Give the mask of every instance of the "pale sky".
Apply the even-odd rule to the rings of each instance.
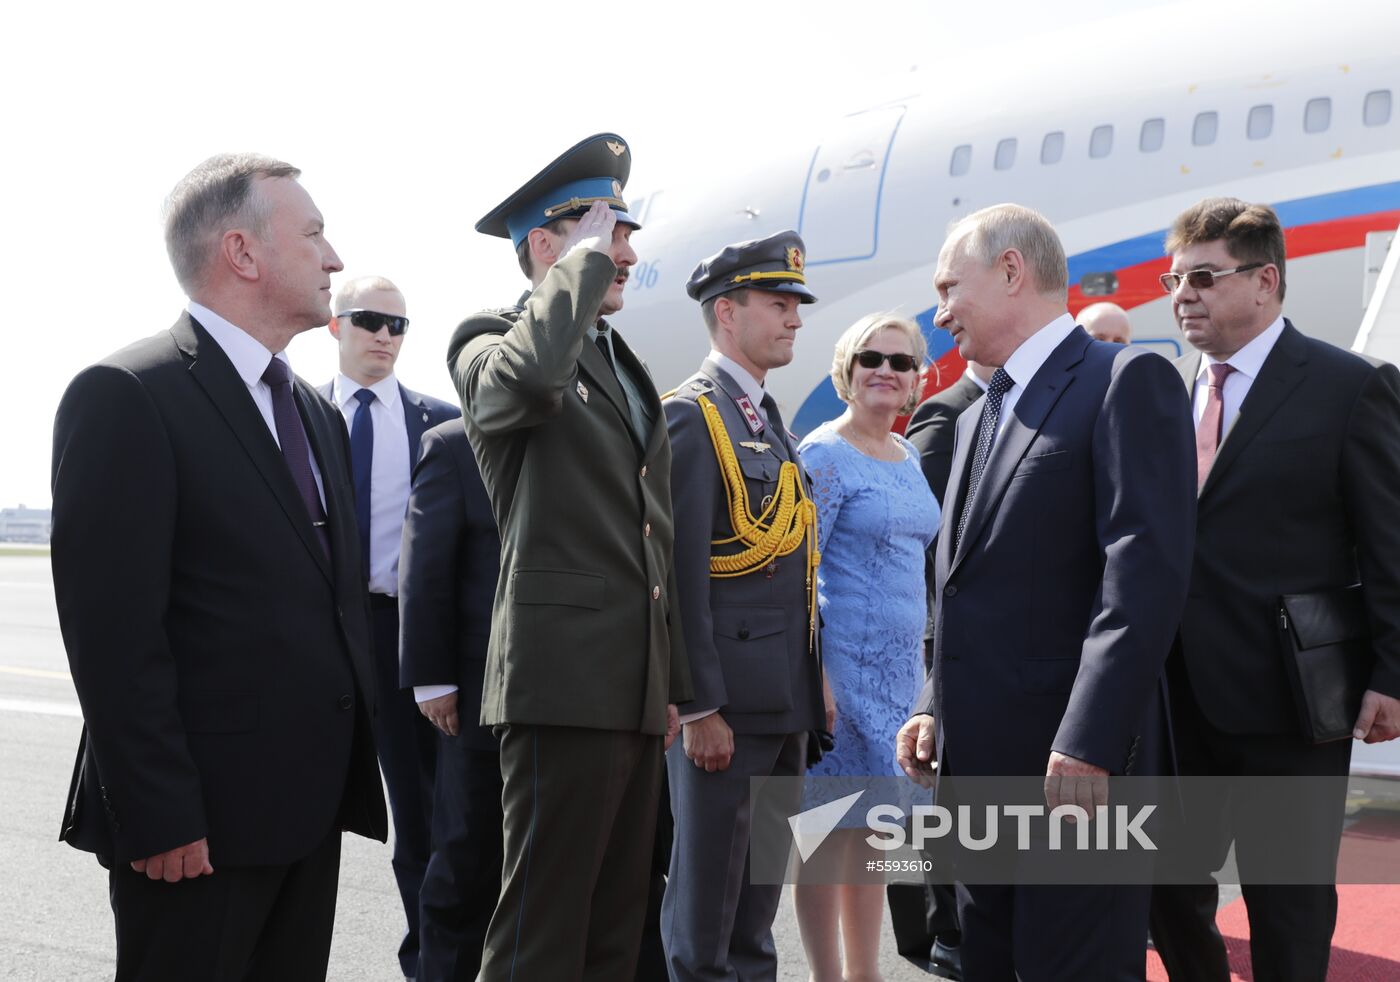
[[[256,150],[298,165],[349,274],[386,274],[404,290],[412,323],[397,370],[408,387],[452,398],[443,359],[450,329],[472,310],[511,304],[525,285],[508,242],[475,234],[474,221],[557,154],[594,131],[616,130],[633,146],[632,191],[717,170],[732,171],[747,145],[816,144],[820,123],[861,106],[862,94],[905,72],[936,76],[938,58],[1014,36],[1033,35],[1163,0],[1068,0],[1064,3],[878,0],[785,3],[543,2],[512,5],[388,3],[77,3],[16,5],[6,13],[7,51],[0,63],[3,201],[0,268],[9,279],[10,377],[0,388],[0,506],[48,507],[51,420],[65,385],[83,367],[126,344],[171,326],[185,303],[164,255],[160,205],[173,184],[203,158],[220,151]],[[288,351],[297,374],[318,385],[336,372],[335,342],[323,329],[299,337]],[[1093,70],[1074,52],[1067,51],[1067,71]],[[948,79],[948,99],[976,79]],[[633,242],[645,260],[644,234]]]

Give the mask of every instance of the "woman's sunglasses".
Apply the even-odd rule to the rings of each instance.
[[[888,354],[871,349],[864,349],[857,352],[855,356],[855,362],[862,367],[871,370],[878,369],[883,362],[888,361],[892,371],[899,373],[914,371],[918,369],[918,363],[912,355],[899,353]]]
[[[337,317],[348,317],[354,326],[365,330],[376,335],[380,329],[387,326],[391,336],[397,337],[402,335],[406,332],[409,322],[407,317],[386,314],[366,309],[354,309],[341,312]]]

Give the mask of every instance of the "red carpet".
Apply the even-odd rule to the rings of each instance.
[[[1400,982],[1400,885],[1342,885],[1338,887],[1339,903],[1338,923],[1333,939],[1328,982]],[[1228,949],[1233,978],[1242,982],[1252,982],[1248,944],[1249,934],[1245,907],[1242,897],[1218,911],[1217,923]],[[1155,952],[1148,951],[1148,978],[1152,982],[1167,982],[1167,976]]]

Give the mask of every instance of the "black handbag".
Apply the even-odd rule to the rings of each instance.
[[[1303,736],[1315,744],[1351,738],[1364,693],[1369,684],[1372,662],[1369,629],[1361,584],[1340,589],[1281,596],[1277,621],[1284,637],[1285,661]]]

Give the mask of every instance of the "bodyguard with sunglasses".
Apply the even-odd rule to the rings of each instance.
[[[335,297],[329,331],[339,344],[339,375],[318,390],[340,409],[350,436],[351,462],[363,574],[369,589],[373,645],[380,702],[374,728],[376,747],[387,786],[394,827],[393,867],[407,922],[407,931],[398,951],[399,964],[406,978],[418,976],[419,894],[429,856],[432,780],[435,764],[436,733],[416,707],[413,694],[400,689],[398,583],[400,541],[409,495],[411,474],[418,461],[422,433],[441,422],[461,417],[457,406],[407,389],[398,382],[393,370],[408,328],[404,296],[393,283],[383,277],[367,276],[345,282]],[[436,696],[438,702],[455,700],[455,685],[438,685],[418,697]]]
[[[1346,776],[1352,739],[1319,743],[1303,731],[1286,667],[1288,653],[1279,619],[1281,596],[1310,593],[1321,599],[1359,582],[1370,636],[1366,691],[1354,693],[1359,703],[1353,737],[1373,744],[1400,736],[1400,475],[1400,372],[1306,336],[1281,315],[1286,283],[1283,231],[1272,208],[1218,197],[1201,201],[1178,216],[1166,239],[1172,267],[1161,278],[1184,336],[1195,350],[1176,362],[1195,409],[1198,515],[1190,593],[1168,666],[1177,757],[1183,775]],[[1187,802],[1187,822],[1224,829],[1218,859],[1234,837],[1249,918],[1254,979],[1323,981],[1338,907],[1333,885],[1281,886],[1248,883],[1251,865],[1269,863],[1269,845],[1251,834],[1266,824],[1272,843],[1287,828],[1290,842],[1326,843],[1335,853],[1342,828],[1345,784],[1337,783],[1326,815],[1248,814],[1248,802]],[[1231,976],[1215,919],[1218,890],[1213,885],[1156,887],[1152,920],[1153,939],[1174,981],[1224,982]]]

